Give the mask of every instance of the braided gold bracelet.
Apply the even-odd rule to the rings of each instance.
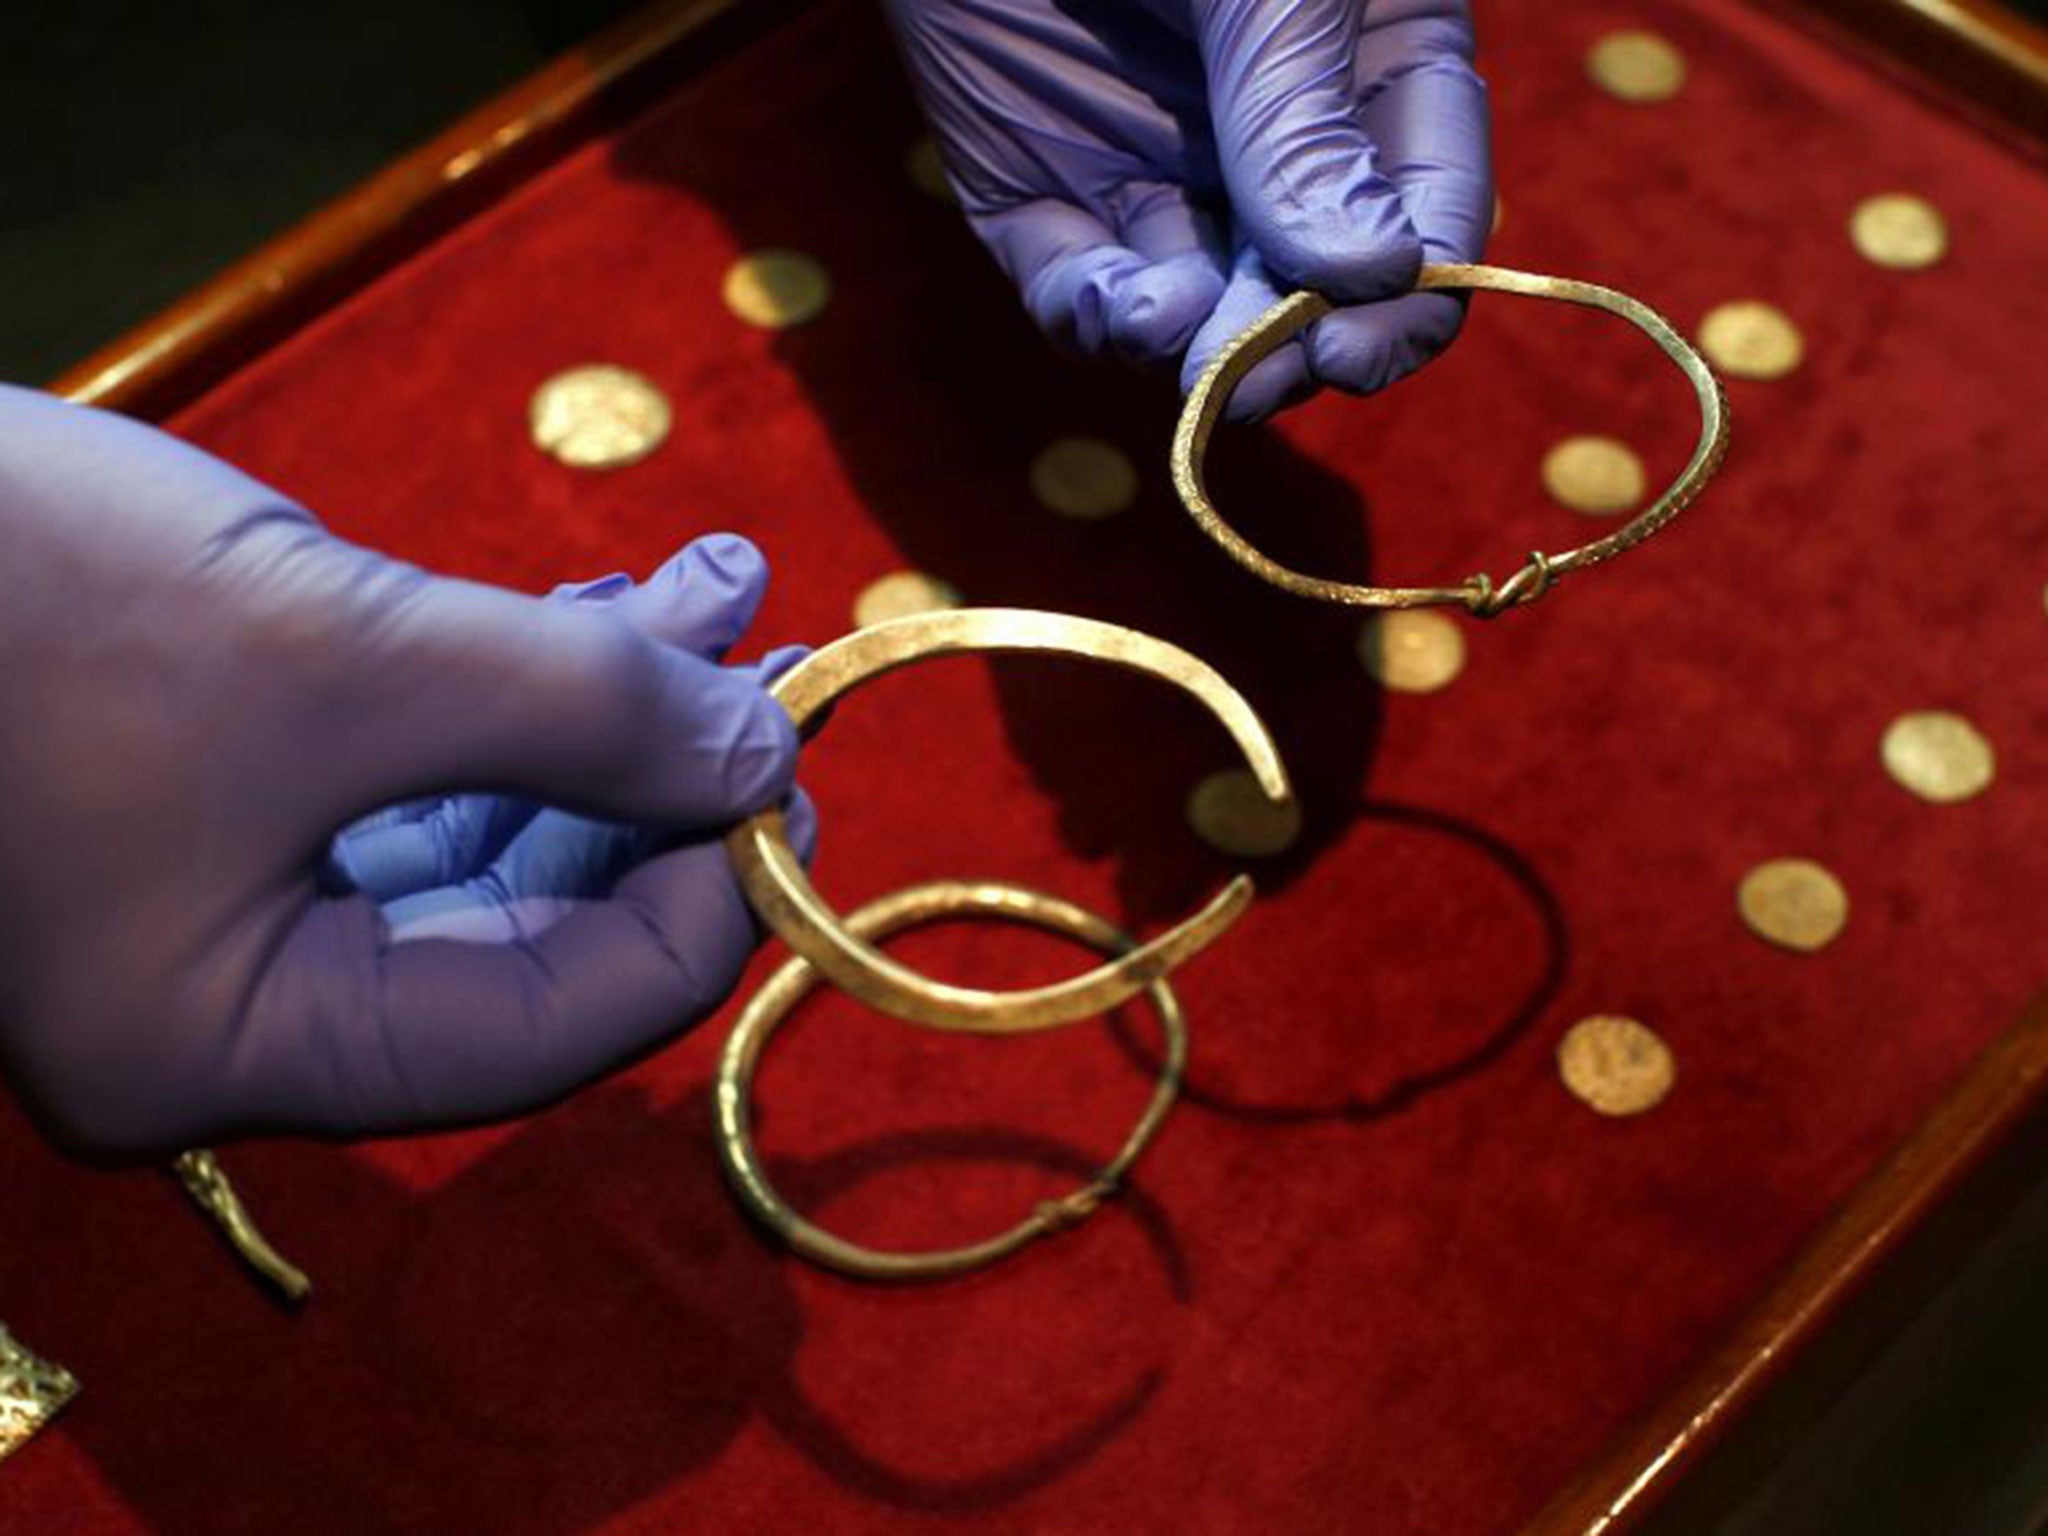
[[[895,1281],[944,1278],[984,1267],[1039,1239],[1082,1222],[1118,1189],[1124,1176],[1160,1128],[1179,1090],[1187,1052],[1185,1020],[1166,981],[1154,979],[1144,988],[1158,1011],[1166,1043],[1159,1078],[1148,1106],[1117,1154],[1086,1184],[1064,1196],[1040,1203],[1028,1217],[995,1237],[953,1249],[894,1253],[867,1248],[837,1237],[798,1214],[773,1187],[752,1141],[750,1101],[754,1073],[766,1044],[789,1011],[822,980],[818,969],[801,956],[791,958],[746,1004],[721,1054],[715,1098],[720,1159],[731,1186],[748,1211],[803,1258],[858,1278]],[[1106,921],[1069,902],[1018,886],[991,882],[940,881],[904,889],[860,908],[844,921],[847,933],[863,941],[882,938],[902,929],[949,916],[975,915],[1028,924],[1073,937],[1111,956],[1130,953],[1133,942]]]
[[[1194,520],[1233,560],[1267,582],[1298,595],[1341,604],[1378,608],[1457,605],[1480,617],[1492,617],[1544,595],[1561,577],[1627,551],[1664,527],[1697,498],[1726,455],[1729,428],[1725,391],[1704,358],[1661,314],[1629,295],[1591,283],[1474,264],[1435,264],[1421,267],[1415,291],[1489,290],[1592,307],[1616,314],[1647,334],[1693,384],[1701,412],[1701,431],[1691,459],[1675,481],[1647,509],[1610,535],[1558,554],[1533,553],[1526,565],[1500,584],[1483,572],[1450,587],[1386,587],[1353,584],[1306,575],[1281,565],[1252,546],[1225,520],[1207,493],[1202,469],[1211,437],[1234,390],[1258,363],[1334,309],[1330,301],[1312,292],[1296,292],[1268,309],[1220,351],[1191,389],[1178,423],[1171,450],[1170,471],[1177,494]]]

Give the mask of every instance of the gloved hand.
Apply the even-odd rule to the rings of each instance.
[[[428,574],[332,537],[308,512],[214,458],[133,422],[0,385],[0,1068],[43,1128],[78,1151],[154,1154],[253,1130],[349,1135],[474,1122],[530,1109],[628,1061],[710,1010],[733,985],[758,933],[716,836],[728,822],[790,795],[797,742],[762,678],[793,655],[743,669],[717,662],[750,621],[766,581],[761,556],[733,535],[697,540],[640,587],[621,576],[540,599]],[[811,825],[801,802],[791,809],[800,841]]]
[[[1235,391],[1231,416],[1263,416],[1324,384],[1370,392],[1412,371],[1447,345],[1463,319],[1459,297],[1406,292],[1421,261],[1477,261],[1490,228],[1493,205],[1486,92],[1472,69],[1473,40],[1466,0],[888,0],[888,9],[965,212],[1046,332],[1087,354],[1114,352],[1145,364],[1180,363],[1184,389],[1229,338],[1283,293],[1305,285],[1346,305],[1260,365]]]

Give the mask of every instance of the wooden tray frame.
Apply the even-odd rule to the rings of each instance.
[[[1862,1184],[1677,1386],[1643,1412],[1533,1519],[1524,1536],[1617,1536],[1636,1530],[1706,1530],[1783,1451],[1813,1414],[1927,1298],[2019,1193],[2048,1169],[2048,996],[1990,1045],[1928,1117]],[[442,133],[63,375],[51,387],[68,397],[150,419],[163,419],[244,363],[545,166],[615,124],[662,88],[797,11],[803,0],[658,0],[457,121]],[[1850,50],[1906,88],[1930,95],[2015,151],[2048,165],[2048,33],[1988,0],[1757,0]]]

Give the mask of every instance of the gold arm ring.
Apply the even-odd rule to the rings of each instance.
[[[836,986],[877,1010],[922,1026],[977,1033],[1016,1033],[1042,1029],[1106,1012],[1162,977],[1219,937],[1246,910],[1254,891],[1249,877],[1235,876],[1203,909],[1180,925],[1079,976],[1037,988],[995,992],[944,984],[904,966],[854,934],[820,898],[790,846],[780,811],[770,808],[740,823],[727,836],[728,850],[747,898],[764,923]],[[942,655],[993,652],[1063,655],[1101,661],[1178,686],[1210,710],[1241,750],[1265,794],[1278,804],[1291,800],[1291,789],[1275,745],[1251,706],[1207,664],[1182,649],[1130,629],[1069,615],[1010,609],[959,609],[913,615],[860,629],[821,648],[782,676],[771,690],[801,730],[842,692],[914,661]]]
[[[804,1258],[845,1274],[868,1279],[896,1281],[944,1278],[984,1267],[1041,1238],[1079,1224],[1109,1198],[1162,1125],[1179,1090],[1188,1050],[1184,1016],[1167,982],[1156,978],[1145,987],[1158,1012],[1164,1035],[1164,1061],[1150,1103],[1119,1151],[1090,1181],[1065,1196],[1040,1203],[1028,1217],[995,1237],[953,1249],[896,1254],[862,1247],[831,1234],[798,1214],[772,1186],[752,1140],[750,1104],[753,1075],[766,1044],[787,1013],[821,980],[819,971],[799,955],[786,962],[745,1005],[720,1056],[715,1097],[719,1154],[728,1179],[740,1201],[757,1220]],[[845,921],[849,931],[863,939],[880,939],[901,929],[949,916],[972,914],[1029,924],[1070,936],[1111,955],[1131,951],[1132,941],[1108,922],[1067,901],[1018,886],[994,882],[940,881],[904,889],[860,908]]]
[[[1503,583],[1481,572],[1452,587],[1384,587],[1344,583],[1296,572],[1256,550],[1225,520],[1207,493],[1202,469],[1211,436],[1232,393],[1254,366],[1333,309],[1331,301],[1309,291],[1296,292],[1268,309],[1220,351],[1190,390],[1174,434],[1170,467],[1174,488],[1193,519],[1232,559],[1267,582],[1298,595],[1346,605],[1382,608],[1459,605],[1478,617],[1491,617],[1540,597],[1562,577],[1627,551],[1664,527],[1698,497],[1725,457],[1729,432],[1726,392],[1705,359],[1660,313],[1627,294],[1592,283],[1476,264],[1426,264],[1420,269],[1415,290],[1490,290],[1593,307],[1618,315],[1648,335],[1693,384],[1701,414],[1701,432],[1689,462],[1676,479],[1648,508],[1610,535],[1558,554],[1538,553]]]

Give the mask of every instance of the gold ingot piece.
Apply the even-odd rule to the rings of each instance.
[[[1358,638],[1358,654],[1364,667],[1381,685],[1393,691],[1420,694],[1441,690],[1457,677],[1465,664],[1466,644],[1458,625],[1444,615],[1424,610],[1407,610],[1375,615],[1362,624]]]
[[[815,318],[826,306],[830,296],[830,280],[825,268],[815,258],[798,251],[768,248],[752,252],[737,260],[726,272],[722,290],[724,301],[731,312],[746,323],[771,330],[792,327]]]
[[[1035,497],[1044,507],[1058,515],[1079,520],[1097,520],[1124,511],[1135,501],[1139,488],[1138,474],[1128,455],[1110,443],[1087,437],[1068,437],[1055,441],[1034,458],[1029,475]]]
[[[917,190],[937,200],[951,204],[957,200],[947,175],[942,153],[935,139],[925,135],[913,142],[905,157],[904,168],[907,178]]]
[[[1995,749],[1967,718],[1945,710],[1910,711],[1893,719],[1882,738],[1881,755],[1886,770],[1896,783],[1921,799],[1938,804],[1960,803],[1981,794],[1996,778]]]
[[[1194,917],[1108,963],[1063,982],[1005,993],[947,985],[910,969],[855,936],[820,898],[789,843],[781,811],[769,808],[730,830],[725,841],[742,888],[763,922],[842,990],[884,1013],[934,1028],[984,1033],[1011,1033],[1040,1029],[1105,1012],[1158,980],[1220,936],[1246,910],[1254,891],[1249,879],[1239,874]],[[860,683],[916,661],[950,655],[994,652],[1090,658],[1177,686],[1207,708],[1235,741],[1269,800],[1288,801],[1293,793],[1271,736],[1247,701],[1204,662],[1180,648],[1131,629],[1069,615],[1024,610],[970,608],[916,615],[856,630],[814,652],[776,680],[770,689],[801,731],[842,694]]]
[[[1238,858],[1264,858],[1280,854],[1293,845],[1301,832],[1302,814],[1298,801],[1277,802],[1269,798],[1255,775],[1243,769],[1229,769],[1210,774],[1197,783],[1187,802],[1188,824],[1203,841],[1224,854]]]
[[[1606,436],[1582,435],[1563,439],[1546,454],[1541,467],[1541,478],[1548,493],[1567,509],[1590,516],[1606,516],[1626,511],[1641,503],[1648,480],[1640,457],[1624,443]]]
[[[79,1391],[79,1381],[65,1368],[37,1356],[0,1324],[0,1462],[19,1449],[44,1427]]]
[[[1602,90],[1621,100],[1636,103],[1655,103],[1675,96],[1684,83],[1686,71],[1683,56],[1664,38],[1644,30],[1623,30],[1602,36],[1589,52],[1586,62],[1589,75]]]
[[[1578,1020],[1566,1033],[1557,1047],[1558,1070],[1565,1086],[1576,1098],[1603,1115],[1622,1117],[1644,1113],[1662,1102],[1675,1084],[1676,1062],[1666,1042],[1636,1018],[1601,1013]]]
[[[916,614],[960,607],[961,595],[954,587],[940,579],[920,571],[906,570],[886,575],[869,584],[856,598],[852,612],[855,626],[865,627]]]
[[[1937,208],[1925,199],[1908,193],[1886,193],[1867,198],[1854,209],[1849,227],[1852,244],[1860,254],[1875,265],[1900,270],[1921,270],[1939,263],[1948,252],[1948,226]]]
[[[1766,861],[1749,870],[1738,887],[1737,906],[1744,923],[1759,937],[1782,948],[1801,953],[1818,952],[1836,939],[1846,926],[1849,914],[1849,895],[1835,875],[1818,861],[1790,856]]]
[[[750,1213],[803,1258],[858,1278],[895,1281],[937,1279],[981,1268],[1039,1239],[1080,1223],[1117,1191],[1128,1171],[1159,1130],[1179,1090],[1187,1054],[1185,1020],[1167,982],[1157,979],[1144,988],[1160,1015],[1166,1048],[1159,1078],[1147,1108],[1117,1154],[1089,1182],[1065,1196],[1040,1203],[1028,1218],[993,1238],[949,1250],[895,1254],[863,1247],[835,1236],[798,1214],[774,1188],[752,1142],[751,1085],[763,1049],[783,1018],[821,978],[803,958],[792,958],[746,1003],[721,1054],[715,1094],[719,1154],[730,1185]],[[1077,939],[1111,956],[1129,954],[1133,941],[1106,922],[1074,904],[1025,888],[993,882],[941,881],[900,891],[860,909],[846,919],[847,932],[866,942],[905,928],[949,916],[976,915],[1029,924]]]
[[[180,1155],[172,1165],[172,1172],[199,1210],[215,1225],[240,1260],[287,1301],[300,1304],[311,1294],[312,1285],[308,1275],[280,1255],[254,1222],[214,1152],[200,1148]]]
[[[1799,330],[1783,312],[1763,301],[1741,300],[1718,305],[1702,319],[1698,338],[1702,349],[1716,367],[1736,378],[1765,381],[1783,378],[1797,369],[1803,359],[1804,345]]]
[[[1301,290],[1275,303],[1222,348],[1190,389],[1176,427],[1170,462],[1173,486],[1189,515],[1230,558],[1260,579],[1297,595],[1351,606],[1400,609],[1439,605],[1460,606],[1477,617],[1493,617],[1543,596],[1564,576],[1626,552],[1671,522],[1700,495],[1726,455],[1728,432],[1725,392],[1704,358],[1664,317],[1629,295],[1594,284],[1482,265],[1426,264],[1419,270],[1415,291],[1495,291],[1601,309],[1625,319],[1649,337],[1692,383],[1701,414],[1700,436],[1690,459],[1673,484],[1619,530],[1559,554],[1536,553],[1503,583],[1482,572],[1450,587],[1381,587],[1333,581],[1289,569],[1252,546],[1225,519],[1208,494],[1203,468],[1208,446],[1233,391],[1257,365],[1332,310],[1332,303],[1316,293]]]
[[[670,404],[659,388],[642,375],[614,364],[591,364],[571,368],[549,378],[534,392],[529,404],[530,435],[534,445],[569,467],[595,469],[617,468],[644,459],[665,440],[673,424]]]

